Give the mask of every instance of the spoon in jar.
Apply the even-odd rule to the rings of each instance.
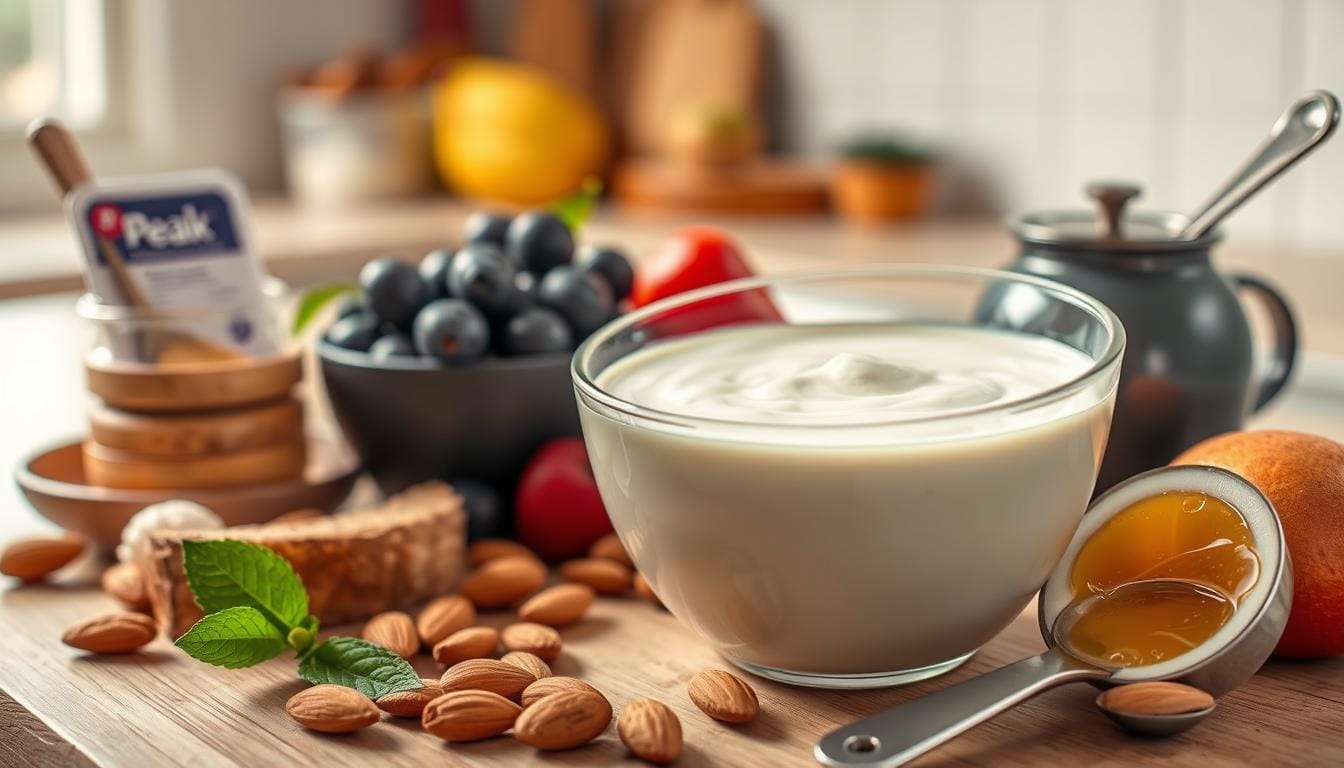
[[[969,729],[1046,690],[1070,682],[1107,680],[1122,668],[1074,648],[1074,628],[1106,600],[1140,600],[1156,591],[1192,588],[1188,582],[1163,580],[1130,582],[1103,594],[1090,594],[1074,600],[1059,615],[1052,629],[1053,647],[1037,657],[1028,658],[924,696],[828,734],[816,745],[815,756],[823,765],[868,768],[898,766],[954,738]],[[1173,733],[1188,727],[1209,714],[1210,710],[1164,715],[1160,726]]]
[[[1332,134],[1340,119],[1340,103],[1334,95],[1326,91],[1318,90],[1310,92],[1295,102],[1278,119],[1267,136],[1248,159],[1223,183],[1180,233],[1180,239],[1194,240],[1204,236],[1263,187],[1320,145]]]

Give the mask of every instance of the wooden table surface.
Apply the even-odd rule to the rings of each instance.
[[[406,765],[604,765],[628,761],[612,727],[594,744],[572,752],[541,756],[505,737],[476,745],[446,746],[410,722],[389,720],[349,737],[318,736],[303,731],[283,713],[284,700],[305,685],[294,676],[292,660],[277,660],[250,670],[231,672],[194,662],[160,639],[141,656],[91,658],[60,644],[59,636],[68,623],[114,606],[85,579],[51,586],[23,586],[0,580],[0,765]],[[1307,663],[1272,662],[1246,686],[1223,699],[1217,712],[1201,726],[1172,740],[1135,739],[1121,732],[1090,705],[1096,691],[1082,684],[1052,691],[930,754],[919,764],[992,765],[1344,765],[1344,662],[1344,658]],[[684,685],[695,671],[725,663],[667,614],[639,602],[601,599],[585,623],[565,631],[566,650],[556,672],[583,676],[608,694],[617,711],[634,697],[653,696],[670,704],[683,719],[687,748],[680,765],[781,766],[810,764],[814,740],[835,726],[1042,649],[1030,610],[960,670],[940,679],[898,689],[850,693],[798,689],[753,679],[763,704],[760,720],[742,729],[713,723],[691,706]],[[0,461],[8,468],[32,447],[79,432],[85,419],[77,350],[85,338],[71,314],[72,295],[0,302],[0,358],[11,361],[0,378]],[[1344,440],[1344,399],[1335,388],[1338,361],[1323,361],[1313,376],[1309,366],[1294,390],[1254,424],[1306,429]],[[11,490],[0,494],[0,541],[50,528]]]

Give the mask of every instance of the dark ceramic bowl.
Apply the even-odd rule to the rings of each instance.
[[[517,478],[529,457],[545,442],[556,437],[581,435],[569,367],[569,354],[511,358],[491,358],[467,365],[445,366],[415,357],[377,364],[366,354],[319,342],[317,348],[321,371],[333,410],[344,432],[384,494],[396,493],[414,484],[433,479],[472,478],[492,484],[509,498]]]

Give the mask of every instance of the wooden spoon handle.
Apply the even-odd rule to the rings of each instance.
[[[63,195],[79,184],[92,179],[93,175],[78,145],[69,131],[57,119],[45,118],[36,121],[29,126],[28,142],[38,156]]]

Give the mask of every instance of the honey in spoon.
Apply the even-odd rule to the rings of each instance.
[[[1253,536],[1241,513],[1222,500],[1197,492],[1169,492],[1146,498],[1117,513],[1082,546],[1072,568],[1071,580],[1074,599],[1096,595],[1068,629],[1068,645],[1075,651],[1116,667],[1142,666],[1167,661],[1189,651],[1211,638],[1235,612],[1239,600],[1254,586],[1259,574],[1259,559],[1253,547]]]

